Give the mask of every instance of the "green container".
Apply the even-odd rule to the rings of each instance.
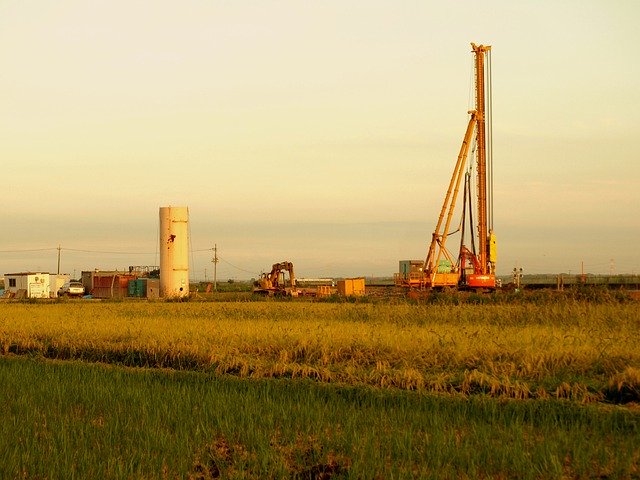
[[[438,263],[437,273],[451,273],[452,267],[452,263],[450,260],[446,259],[440,259]]]
[[[128,296],[133,297],[142,297],[144,294],[144,287],[145,287],[143,279],[133,279],[128,281]]]

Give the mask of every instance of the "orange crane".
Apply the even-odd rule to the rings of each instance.
[[[496,243],[493,228],[493,197],[491,103],[491,84],[490,47],[471,43],[474,56],[475,82],[475,108],[468,112],[470,116],[467,127],[445,198],[429,247],[426,259],[420,264],[414,261],[401,261],[400,273],[396,275],[396,284],[407,287],[425,289],[451,287],[458,287],[478,289],[495,289]],[[450,232],[453,216],[463,178],[464,178],[465,198],[461,225],[462,235],[458,255],[454,256],[446,245],[449,235],[456,232]],[[471,172],[464,172],[470,148],[476,152],[477,223],[473,223],[471,203]],[[468,223],[477,228],[478,248],[477,252],[473,235],[470,249],[465,245],[464,230],[467,220],[465,213],[469,214]]]

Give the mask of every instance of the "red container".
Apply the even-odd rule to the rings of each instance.
[[[125,298],[128,294],[128,282],[137,277],[131,275],[116,273],[105,273],[104,274],[98,273],[94,274],[93,279],[93,283],[92,294],[94,298]]]

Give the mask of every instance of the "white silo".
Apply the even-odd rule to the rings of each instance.
[[[160,207],[159,211],[160,219],[160,297],[184,297],[189,295],[189,246],[188,207],[172,207]]]

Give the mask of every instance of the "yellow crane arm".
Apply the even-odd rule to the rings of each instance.
[[[464,174],[465,165],[473,135],[477,121],[476,111],[471,109],[469,122],[464,137],[453,173],[439,217],[435,231],[433,234],[428,253],[423,269],[428,275],[432,275],[437,271],[437,267],[443,253],[447,256],[445,246],[452,218],[461,180]],[[439,233],[446,214],[446,222],[442,234]]]

